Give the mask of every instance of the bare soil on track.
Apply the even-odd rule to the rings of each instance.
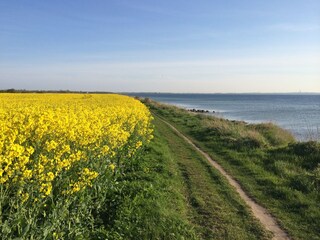
[[[261,223],[268,231],[272,232],[274,240],[288,240],[290,239],[288,235],[279,225],[274,217],[263,207],[257,203],[245,192],[237,181],[222,168],[222,166],[212,159],[208,154],[203,151],[198,147],[187,137],[178,130],[173,126],[162,118],[159,117],[161,121],[162,121],[172,129],[182,138],[191,145],[197,151],[205,157],[213,167],[217,169],[228,181],[230,185],[234,187],[240,196],[250,208],[253,214]]]

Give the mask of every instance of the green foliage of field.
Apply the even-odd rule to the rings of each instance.
[[[320,239],[319,231],[320,221],[320,210],[319,206],[320,194],[320,144],[316,142],[296,142],[291,134],[271,123],[261,124],[248,124],[244,122],[232,121],[213,117],[202,114],[194,114],[178,108],[147,101],[150,108],[155,114],[163,117],[192,139],[201,148],[217,161],[232,175],[238,180],[246,191],[275,215],[279,222],[289,233],[295,239]]]

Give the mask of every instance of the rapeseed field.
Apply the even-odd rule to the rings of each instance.
[[[85,238],[81,229],[93,228],[94,216],[93,212],[99,212],[107,191],[117,187],[117,176],[126,168],[130,168],[135,161],[139,161],[139,152],[152,138],[151,115],[147,108],[140,102],[130,97],[113,94],[0,94],[0,227],[0,235],[5,239],[20,237],[34,239],[45,239],[74,238],[80,235]]]

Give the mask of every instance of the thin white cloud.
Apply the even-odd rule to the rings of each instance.
[[[113,69],[122,68],[133,69],[160,68],[168,68],[191,67],[199,67],[203,68],[212,67],[286,67],[284,66],[291,67],[313,66],[315,67],[320,65],[320,58],[315,52],[314,55],[302,54],[291,55],[285,56],[272,56],[250,57],[214,58],[203,60],[196,60],[174,61],[145,61],[123,62],[107,62],[101,61],[79,64],[85,67],[93,67],[102,68],[109,67]],[[70,64],[61,63],[65,66],[70,67]]]
[[[203,61],[175,61],[141,62],[96,62],[84,63],[78,62],[47,64],[12,64],[0,64],[0,88],[55,89],[122,91],[155,91],[178,92],[240,92],[253,91],[268,92],[309,91],[320,92],[320,59],[315,56],[305,55],[297,55],[296,56],[278,57],[270,56],[251,58],[220,58]]]
[[[69,70],[82,72],[87,70],[115,72],[119,71],[122,69],[133,70],[137,70],[141,69],[145,71],[149,69],[169,69],[178,72],[180,68],[193,68],[208,69],[216,67],[230,68],[242,68],[246,67],[259,68],[281,68],[308,67],[320,70],[318,67],[320,64],[320,58],[317,53],[312,54],[295,54],[283,56],[279,55],[275,56],[247,57],[230,57],[232,58],[221,57],[202,60],[169,61],[129,61],[131,62],[121,61],[117,62],[111,61],[101,61],[67,62],[59,61],[61,62],[41,63],[39,62],[35,65],[32,61],[32,63],[15,64],[3,62],[0,61],[0,73],[9,69],[27,69],[31,71],[37,71],[37,69],[56,71],[62,69],[66,71]]]
[[[317,24],[311,25],[301,24],[283,23],[279,23],[281,24],[276,24],[268,26],[267,29],[269,30],[278,31],[295,32],[306,32],[319,31],[320,29],[320,25],[315,25]]]
[[[222,19],[246,18],[259,17],[274,16],[274,13],[265,9],[260,10],[258,9],[255,10],[251,9],[236,9],[230,8],[226,9],[222,8],[217,8],[213,1],[206,7],[197,6],[199,7],[190,9],[190,3],[184,1],[180,1],[180,7],[177,0],[171,8],[163,7],[160,0],[158,4],[154,4],[154,2],[146,3],[138,3],[137,1],[123,0],[117,0],[117,4],[132,9],[147,13],[160,15],[172,17],[172,16],[182,18],[191,18],[210,19],[215,18]],[[178,8],[173,6],[179,6]]]
[[[177,11],[176,9],[174,10],[160,7],[153,3],[153,4],[138,3],[137,1],[133,2],[133,1],[122,0],[118,0],[117,3],[118,4],[125,7],[132,9],[138,10],[139,11],[146,12],[154,14],[164,15],[169,16],[177,16],[184,15],[186,14],[181,11]]]

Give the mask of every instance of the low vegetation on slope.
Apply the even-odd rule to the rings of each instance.
[[[320,195],[320,144],[316,142],[296,142],[290,133],[270,123],[260,124],[248,124],[244,122],[231,121],[202,114],[195,114],[176,107],[160,104],[147,99],[146,103],[153,113],[164,118],[193,140],[197,145],[207,152],[217,161],[232,175],[237,179],[247,192],[255,198],[261,204],[270,210],[272,214],[276,216],[280,223],[294,239],[319,239],[320,213],[319,205]]]

